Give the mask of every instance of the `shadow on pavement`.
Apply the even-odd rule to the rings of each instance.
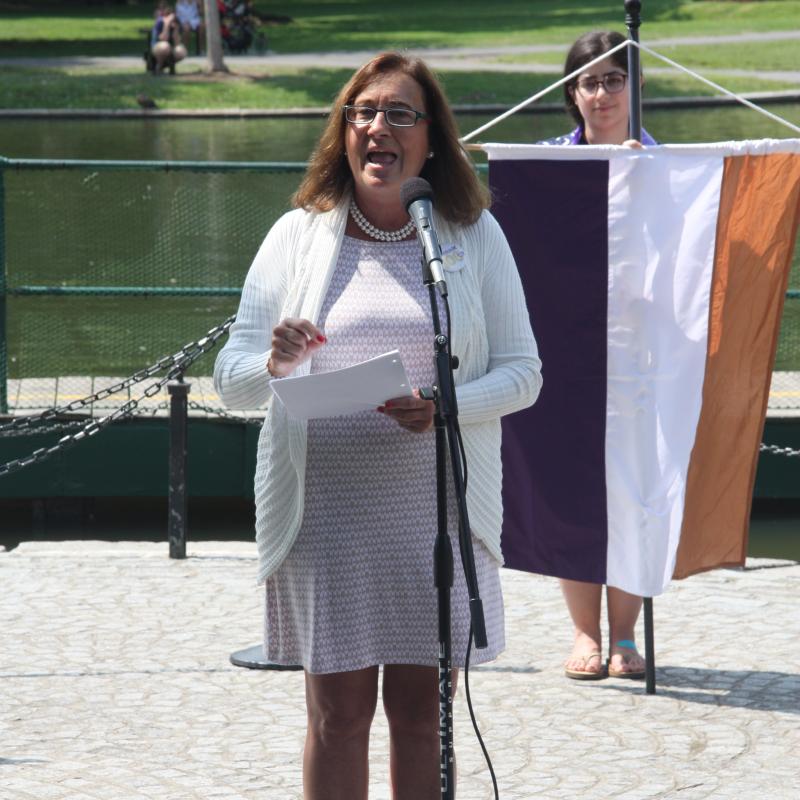
[[[532,666],[528,666],[498,665],[489,664],[487,665],[470,665],[470,672],[485,672],[508,673],[531,674],[538,673],[543,670]]]
[[[728,707],[735,707],[766,711],[800,714],[800,674],[769,671],[745,670],[723,670],[670,666],[656,668],[656,689],[657,695],[687,702]],[[644,693],[644,683],[609,679],[601,688]]]

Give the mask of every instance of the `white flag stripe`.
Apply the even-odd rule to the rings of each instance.
[[[672,158],[663,152],[632,159],[612,159],[609,165],[609,259],[606,463],[608,530],[607,583],[644,597],[660,594],[671,580],[681,528],[688,467],[701,406],[706,357],[710,290],[713,272],[715,235],[723,161],[718,155],[683,157],[677,170]]]

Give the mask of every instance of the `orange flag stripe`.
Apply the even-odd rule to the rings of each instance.
[[[708,344],[702,406],[688,473],[683,522],[673,577],[680,578],[718,567],[743,565],[746,556],[750,507],[782,312],[800,214],[800,157],[796,154],[778,154],[726,157],[723,171],[711,295]]]

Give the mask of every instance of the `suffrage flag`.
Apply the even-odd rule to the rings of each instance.
[[[494,213],[506,233],[521,274],[543,365],[543,388],[535,407],[503,419],[504,508],[503,550],[507,567],[609,585],[646,597],[662,593],[671,580],[720,566],[744,564],[752,492],[782,311],[800,213],[800,140],[784,140],[700,145],[657,146],[638,151],[618,147],[486,145]]]

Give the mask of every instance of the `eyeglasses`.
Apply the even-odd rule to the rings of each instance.
[[[618,72],[605,73],[600,79],[593,77],[586,77],[582,78],[577,81],[577,87],[584,95],[589,96],[596,94],[599,86],[602,85],[606,92],[610,94],[620,93],[625,87],[627,78],[626,73]]]
[[[379,112],[383,113],[387,123],[395,127],[410,127],[415,125],[418,119],[429,120],[429,114],[402,107],[380,108],[374,108],[369,106],[351,105],[344,105],[344,114],[347,122],[356,125],[366,125],[371,123]]]

